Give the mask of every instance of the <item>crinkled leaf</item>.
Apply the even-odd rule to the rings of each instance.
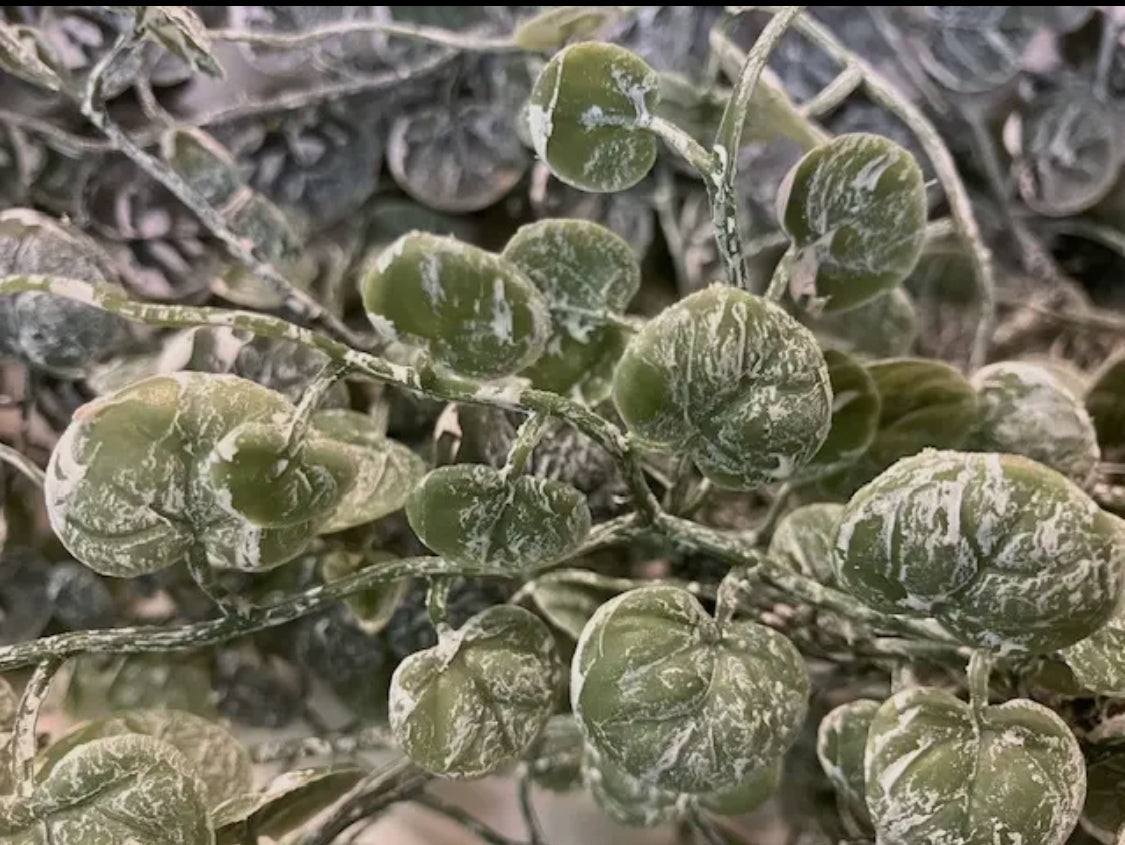
[[[971,383],[978,395],[979,418],[969,443],[974,450],[1024,455],[1064,474],[1080,485],[1088,483],[1100,457],[1096,429],[1081,400],[1054,373],[1039,365],[1020,361],[1006,361],[989,365],[972,374]]]
[[[542,296],[518,268],[498,256],[451,238],[416,232],[402,236],[384,250],[361,284],[365,309],[378,334],[386,341],[400,340],[424,343],[437,362],[470,377],[492,378],[509,375],[531,364],[542,353],[550,328],[550,317]]]
[[[242,845],[241,825],[248,822],[251,829],[264,836],[279,837],[298,827],[334,803],[366,775],[363,769],[342,765],[290,771],[278,776],[261,792],[233,796],[214,809],[213,818],[220,845]]]
[[[0,20],[0,69],[36,85],[55,91],[61,90],[63,81],[47,58],[45,46],[40,42],[38,33],[32,28],[10,24]]]
[[[827,438],[809,462],[799,473],[801,480],[826,476],[852,465],[868,450],[876,436],[881,406],[881,400],[873,377],[859,362],[845,353],[828,348],[823,354],[827,366],[833,401],[831,423]]]
[[[584,43],[570,46],[556,54],[542,70],[529,99],[528,122],[534,148],[558,179],[570,185],[590,192],[616,192],[637,184],[651,169],[656,159],[656,141],[653,135],[637,126],[647,120],[658,96],[659,82],[655,72],[639,57],[620,46],[604,43]]]
[[[0,838],[12,845],[102,845],[106,843],[129,843],[133,845],[212,845],[214,838],[202,787],[184,757],[168,744],[146,736],[128,735],[93,740],[72,750],[35,789],[31,798],[0,797]]]
[[[832,567],[832,555],[836,534],[836,524],[843,510],[843,506],[835,503],[815,503],[800,507],[786,514],[777,524],[768,549],[768,557],[823,584],[835,585],[835,577]]]
[[[871,822],[866,803],[864,767],[865,751],[870,725],[881,703],[871,699],[860,699],[836,707],[823,718],[818,728],[817,755],[824,772],[836,791],[839,805],[864,827],[870,828]]]
[[[1020,70],[1023,56],[1036,31],[1036,26],[1020,12],[1029,7],[1004,6],[928,6],[910,8],[914,16],[910,29],[915,37],[910,44],[926,72],[949,90],[963,94],[980,94],[999,88],[1012,80]]]
[[[159,44],[171,53],[210,76],[221,77],[223,73],[212,52],[211,40],[206,27],[191,7],[169,6],[136,6],[136,30]]]
[[[612,819],[620,824],[633,827],[651,827],[668,823],[680,816],[680,809],[677,805],[679,794],[673,791],[666,790],[631,775],[602,754],[594,746],[587,746],[582,766],[583,779],[594,801]]]
[[[464,213],[479,211],[499,201],[518,184],[529,165],[529,157],[516,132],[513,113],[497,103],[475,103],[451,109],[443,105],[403,114],[392,125],[387,148],[387,162],[395,182],[410,196],[429,207],[443,212]]]
[[[466,778],[483,776],[522,756],[546,724],[555,702],[560,670],[553,637],[542,621],[528,611],[511,605],[497,605],[477,614],[456,631],[446,633],[435,647],[407,657],[393,674],[389,700],[389,719],[392,732],[403,751],[419,766],[443,777]]]
[[[583,220],[546,219],[521,227],[509,241],[501,255],[522,270],[544,296],[551,310],[552,329],[542,356],[523,373],[537,387],[563,394],[575,386],[589,382],[591,375],[612,367],[622,352],[621,332],[597,314],[622,313],[640,287],[640,268],[629,244],[610,230],[596,223]]]
[[[676,587],[648,586],[623,594],[602,606],[583,630],[572,665],[571,706],[591,746],[630,775],[659,788],[688,793],[710,793],[775,765],[795,738],[806,712],[809,680],[800,652],[780,633],[748,621],[737,621],[720,628],[690,593]]]
[[[386,627],[399,603],[410,589],[410,580],[386,583],[349,596],[344,600],[359,624],[367,634],[376,634]],[[340,550],[327,553],[321,560],[321,573],[326,584],[368,567],[396,559],[394,555],[384,551],[372,551],[360,554]]]
[[[577,641],[587,623],[599,607],[619,592],[611,589],[601,582],[596,574],[584,569],[560,569],[545,573],[538,577],[527,586],[528,596],[538,612],[552,625]]]
[[[910,153],[889,139],[876,135],[857,133],[837,137],[807,153],[789,173],[778,193],[779,218],[794,247],[789,289],[795,300],[810,300],[814,310],[843,311],[861,305],[902,282],[917,263],[923,244],[927,213],[924,176]]]
[[[569,42],[588,39],[621,17],[621,7],[597,7],[575,6],[571,7],[548,7],[517,27],[513,35],[513,42],[523,49],[549,52],[559,49]]]
[[[316,438],[299,444],[283,462],[277,463],[295,408],[278,393],[234,376],[191,373],[155,376],[81,407],[55,448],[48,467],[45,491],[51,524],[61,541],[78,560],[100,573],[124,578],[157,571],[203,553],[211,566],[255,571],[272,568],[300,554],[324,515],[338,502],[352,479],[346,456],[330,442]]]
[[[1015,699],[1000,705],[984,707],[975,717],[970,705],[941,690],[918,687],[897,693],[880,707],[870,725],[865,758],[866,802],[880,842],[942,842],[951,845],[993,845],[998,841],[1062,845],[1075,827],[1086,791],[1086,771],[1079,744],[1064,721],[1048,708],[1029,700]]]
[[[204,786],[207,806],[212,810],[232,795],[248,791],[253,785],[251,761],[248,753],[235,737],[218,724],[183,711],[171,710],[137,710],[123,712],[78,727],[56,741],[39,755],[37,778],[47,778],[71,751],[92,741],[114,736],[134,734],[153,737],[172,746],[184,756],[192,771]]]
[[[313,430],[345,452],[355,471],[355,480],[321,530],[324,534],[375,521],[402,508],[409,494],[425,474],[425,462],[407,447],[387,437],[376,419],[365,414],[344,409],[319,411],[312,419]]]
[[[1100,629],[1114,612],[1125,574],[1125,523],[1100,509],[1092,499],[1061,474],[1021,456],[928,450],[900,461],[859,491],[846,506],[838,526],[833,564],[839,584],[868,605],[887,612],[934,616],[966,644],[1002,652],[1048,652],[1076,643]]]
[[[706,477],[722,487],[740,489],[791,478],[820,448],[830,430],[832,394],[824,358],[810,333],[771,302],[734,288],[716,285],[687,297],[664,311],[633,337],[614,374],[614,403],[632,433],[649,449],[690,454]]]
[[[562,482],[530,476],[510,477],[488,466],[462,464],[432,470],[414,490],[407,502],[406,510],[410,525],[427,546],[454,563],[474,564],[489,563],[510,568],[513,573],[532,570],[563,559],[576,549],[590,529],[591,517],[585,498],[578,490]]]

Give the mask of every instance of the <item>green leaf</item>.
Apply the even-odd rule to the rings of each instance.
[[[842,505],[831,503],[816,503],[800,507],[786,514],[777,524],[768,549],[768,557],[825,585],[835,585],[835,578],[831,560],[836,534],[836,525],[844,509]]]
[[[214,838],[201,785],[183,756],[170,745],[146,736],[127,735],[94,740],[71,751],[36,788],[31,798],[0,797],[0,838],[12,845],[102,845],[106,843],[129,843],[133,845],[212,845]]]
[[[914,304],[909,294],[901,287],[896,287],[844,313],[831,312],[822,314],[806,323],[822,341],[823,346],[835,348],[853,355],[877,358],[891,358],[907,355],[919,334],[919,323]]]
[[[12,779],[11,742],[13,729],[18,709],[19,698],[6,680],[0,677],[0,795],[11,794],[14,790]]]
[[[460,464],[432,470],[414,490],[407,502],[406,511],[411,527],[428,547],[454,563],[469,564],[493,563],[510,569],[514,573],[530,571],[565,558],[578,547],[590,529],[591,516],[583,495],[574,488],[561,482],[529,476],[512,477],[485,465]]]
[[[674,821],[680,814],[680,808],[676,805],[680,794],[662,788],[633,776],[601,754],[592,746],[588,746],[583,763],[583,777],[590,794],[601,809],[612,819],[620,824],[635,827],[653,827]]]
[[[574,187],[591,192],[618,192],[633,186],[645,177],[656,161],[656,137],[637,127],[648,119],[657,99],[659,84],[657,75],[642,59],[622,47],[605,43],[583,43],[567,47],[554,56],[540,74],[529,99],[528,122],[534,148],[558,179]]]
[[[1094,425],[1081,400],[1050,371],[1035,364],[1018,361],[1007,361],[990,364],[973,374],[971,381],[979,400],[979,418],[969,442],[973,450],[1024,455],[1064,474],[1080,485],[1087,485],[1100,457]]]
[[[205,24],[190,7],[166,6],[143,6],[133,7],[136,11],[135,25],[138,32],[160,45],[195,68],[213,77],[221,77],[223,73],[212,52],[211,40]]]
[[[570,714],[560,714],[551,717],[523,757],[523,762],[529,776],[538,786],[556,793],[572,792],[582,786],[582,764],[584,752],[584,738],[578,725]]]
[[[589,620],[601,605],[618,594],[620,590],[610,588],[601,580],[599,575],[586,569],[561,569],[542,574],[526,586],[527,593],[535,608],[550,624],[577,641]]]
[[[529,156],[516,131],[514,114],[501,103],[459,103],[455,110],[439,105],[403,114],[393,122],[388,140],[387,155],[389,169],[395,181],[408,195],[433,210],[463,214],[482,210],[498,202],[519,183],[529,166]]]
[[[776,764],[793,741],[806,713],[809,679],[799,651],[781,634],[746,620],[720,627],[688,592],[676,587],[648,586],[625,593],[602,606],[582,632],[572,666],[571,705],[588,741],[600,754],[632,776],[661,789],[697,794],[724,788]]]
[[[389,701],[389,722],[397,744],[418,766],[442,777],[471,778],[487,775],[524,754],[546,724],[555,703],[560,670],[553,638],[546,626],[529,611],[510,605],[498,605],[477,614],[456,631],[444,632],[437,646],[407,657],[393,673]]]
[[[10,731],[13,727],[18,709],[19,698],[6,679],[0,678],[0,731]]]
[[[1107,360],[1097,372],[1085,397],[1085,404],[1094,424],[1101,450],[1108,460],[1125,460],[1125,349]]]
[[[706,477],[721,487],[740,489],[791,478],[821,447],[830,429],[832,396],[826,363],[811,334],[771,302],[734,288],[715,285],[683,299],[649,322],[631,341],[614,375],[614,402],[632,434],[646,447],[664,452],[689,454]]]
[[[276,777],[263,791],[232,796],[214,810],[213,818],[220,845],[243,845],[242,827],[245,823],[256,834],[277,838],[297,828],[333,804],[360,781],[366,774],[362,768],[341,765],[290,771]]]
[[[52,91],[60,91],[63,83],[38,33],[34,28],[15,25],[0,20],[0,69],[26,81]]]
[[[1063,659],[1082,688],[1101,695],[1125,698],[1125,618],[1118,612],[1104,626],[1086,638],[1062,650]]]
[[[213,136],[193,127],[178,127],[167,130],[161,137],[161,155],[172,168],[180,176],[211,205],[218,207],[227,204],[245,184],[231,155]]]
[[[885,137],[858,133],[841,135],[807,153],[789,173],[778,193],[779,219],[795,250],[790,290],[795,300],[810,299],[815,303],[814,310],[843,311],[859,305],[898,285],[912,270],[922,250],[927,212],[923,174],[910,153]]]
[[[575,6],[571,7],[549,7],[519,25],[513,35],[513,42],[522,49],[549,52],[562,48],[566,43],[588,39],[609,25],[620,19],[622,12],[620,7],[597,7]]]
[[[966,644],[996,651],[1045,653],[1074,644],[1099,630],[1113,614],[1125,575],[1121,550],[1125,537],[1125,523],[1104,512],[1083,491],[1059,473],[1020,456],[929,450],[895,464],[856,494],[840,516],[833,565],[840,585],[870,606],[886,612],[935,617]]]
[[[34,291],[0,296],[0,335],[11,352],[35,368],[66,378],[73,378],[82,374],[120,343],[125,333],[125,323],[121,318],[80,302]],[[16,208],[0,211],[0,275],[43,274],[116,285],[117,274],[109,257],[93,240],[79,230],[30,209]]]
[[[536,387],[563,394],[588,382],[592,372],[610,369],[620,356],[623,345],[620,330],[593,315],[581,312],[622,313],[639,288],[641,279],[640,268],[629,244],[610,230],[596,223],[582,220],[547,219],[521,227],[509,241],[501,255],[526,274],[544,296],[551,310],[552,328],[543,355],[523,373]]]
[[[409,590],[410,583],[409,579],[387,583],[352,595],[344,600],[359,624],[367,634],[376,634],[385,628],[399,603]],[[396,559],[395,555],[381,551],[371,551],[364,553],[353,553],[341,550],[327,553],[321,560],[321,573],[326,584],[376,564]]]
[[[1076,215],[1093,207],[1110,193],[1117,181],[1125,148],[1121,143],[1117,124],[1102,102],[1080,88],[1066,87],[1054,93],[1036,97],[1012,117],[1018,121],[1019,150],[1015,162],[1020,195],[1030,208],[1042,215],[1060,217]]]
[[[860,699],[836,707],[823,718],[819,725],[817,739],[817,756],[826,775],[836,791],[839,807],[865,828],[870,829],[871,820],[867,807],[864,768],[865,751],[870,725],[881,703],[870,699]]]
[[[1125,794],[1121,788],[1125,780],[1125,752],[1118,747],[1099,748],[1095,746],[1090,750],[1086,766],[1087,788],[1081,819],[1083,828],[1096,836],[1099,842],[1116,842],[1117,833],[1125,826]]]
[[[128,711],[75,728],[55,742],[39,755],[37,779],[42,780],[50,775],[74,749],[100,739],[124,735],[141,735],[154,738],[170,745],[183,755],[191,771],[203,785],[206,804],[211,811],[232,795],[248,791],[254,785],[250,755],[233,735],[219,725],[186,712],[173,710],[137,710]]]
[[[863,456],[875,440],[881,409],[881,399],[873,377],[860,363],[843,352],[830,349],[824,351],[833,400],[831,423],[828,435],[821,447],[799,473],[801,479],[825,477],[850,466]]]
[[[99,718],[121,710],[162,708],[186,711],[208,719],[216,715],[211,698],[212,681],[210,663],[205,657],[197,656],[143,654],[117,656],[92,654],[81,656],[75,660],[70,675],[64,704],[68,714],[78,720]]]
[[[255,571],[267,570],[298,556],[309,543],[324,513],[337,503],[348,483],[346,458],[324,440],[301,445],[290,458],[278,464],[278,420],[291,419],[296,410],[284,397],[255,383],[231,376],[179,372],[150,378],[81,407],[55,447],[47,471],[45,491],[51,525],[65,546],[76,558],[98,573],[127,578],[186,563],[193,554],[203,552],[210,566]],[[265,430],[269,436],[260,438],[246,434]],[[282,527],[256,525],[254,519]]]
[[[407,447],[386,437],[378,422],[368,415],[344,409],[319,411],[312,419],[313,430],[342,450],[355,469],[356,479],[321,530],[324,534],[375,521],[402,508],[411,490],[418,484],[425,472],[425,462]]]
[[[1030,700],[1016,699],[974,713],[969,705],[938,689],[912,688],[899,693],[880,706],[870,726],[865,759],[866,801],[880,842],[942,842],[951,845],[993,845],[998,841],[1061,845],[1076,825],[1086,791],[1086,772],[1079,744],[1067,726],[1054,712]]]
[[[470,377],[493,378],[513,374],[534,362],[543,351],[550,328],[550,318],[543,298],[519,269],[496,255],[450,238],[415,232],[403,236],[385,249],[362,282],[363,301],[370,321],[384,341],[404,340],[425,345],[437,362]]]

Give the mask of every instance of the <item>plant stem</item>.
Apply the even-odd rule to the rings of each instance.
[[[978,649],[973,651],[969,661],[967,673],[971,705],[975,714],[979,714],[989,704],[989,683],[993,662],[993,657],[989,652]]]
[[[426,599],[427,613],[439,639],[451,631],[448,615],[448,603],[452,582],[451,578],[442,576],[429,579]]]
[[[829,113],[845,101],[863,82],[863,75],[853,64],[847,64],[838,75],[811,99],[800,107],[801,113],[808,117],[816,117]]]
[[[351,755],[361,751],[394,747],[394,739],[382,727],[367,727],[356,733],[344,733],[325,737],[313,736],[292,739],[267,741],[250,747],[249,751],[252,760],[256,763],[266,763],[282,760],[289,760],[311,757],[342,755]]]
[[[799,15],[803,6],[784,7],[773,17],[750,50],[722,116],[713,149],[714,155],[707,187],[712,194],[712,216],[719,252],[727,271],[729,283],[736,287],[747,289],[748,280],[740,239],[735,181],[742,135],[749,108],[763,71],[772,52],[793,20]]]
[[[8,464],[17,470],[42,490],[45,480],[45,472],[24,455],[13,447],[0,443],[0,461]]]
[[[49,658],[62,659],[85,653],[114,654],[164,653],[218,644],[260,631],[276,627],[317,612],[352,594],[400,579],[448,575],[453,572],[466,577],[510,577],[510,572],[502,567],[485,565],[453,566],[439,557],[416,557],[377,563],[330,583],[310,588],[269,606],[255,608],[243,616],[229,616],[177,627],[136,626],[58,634],[23,643],[0,647],[0,673],[35,664]]]
[[[508,453],[505,464],[501,472],[506,478],[521,475],[533,453],[535,448],[547,432],[550,417],[543,414],[533,413],[526,418],[517,431]]]
[[[528,845],[545,845],[545,837],[534,807],[532,791],[532,782],[525,772],[518,780],[517,795],[520,811],[528,836]]]
[[[969,199],[950,152],[935,127],[917,107],[873,67],[846,47],[824,26],[807,15],[800,15],[791,21],[795,28],[844,67],[854,67],[863,76],[864,86],[871,99],[898,117],[913,133],[931,161],[936,175],[942,186],[958,233],[968,248],[979,299],[980,315],[970,355],[970,367],[975,369],[986,361],[996,318],[996,297],[991,255],[981,236]],[[794,7],[755,7],[768,10],[779,16]]]
[[[252,606],[246,599],[231,592],[220,581],[216,572],[207,559],[205,548],[202,543],[195,543],[188,557],[188,570],[192,579],[199,588],[219,609],[227,617],[244,617],[251,612]]]
[[[11,739],[12,757],[12,773],[17,795],[28,798],[34,790],[34,761],[37,751],[37,722],[40,709],[47,694],[51,680],[62,665],[62,659],[48,655],[38,663],[19,701]]]
[[[315,413],[333,387],[346,376],[349,368],[344,362],[334,360],[328,362],[305,389],[291,421],[287,440],[289,453],[292,453],[305,439]]]
[[[637,123],[638,127],[650,130],[659,137],[694,169],[706,183],[711,183],[714,178],[714,165],[712,155],[688,133],[669,121],[654,115],[648,115]]]
[[[448,803],[427,792],[423,792],[411,798],[411,802],[427,809],[452,821],[483,842],[493,845],[526,845],[516,840],[507,837],[476,819],[472,814],[462,808]]]
[[[764,295],[767,300],[780,303],[784,298],[790,286],[791,276],[793,265],[796,258],[796,251],[791,244],[777,264]]]

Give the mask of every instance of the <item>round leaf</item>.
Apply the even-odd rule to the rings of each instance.
[[[527,118],[534,148],[556,177],[567,184],[591,192],[614,192],[627,189],[642,180],[655,163],[657,149],[655,137],[637,126],[647,120],[657,100],[659,81],[657,75],[642,59],[622,47],[605,43],[585,43],[568,46],[553,57],[540,74],[531,94]]]
[[[498,104],[475,104],[431,107],[399,116],[392,125],[387,150],[389,169],[396,182],[408,195],[432,209],[455,213],[475,212],[491,206],[510,192],[521,179],[529,164],[527,152],[520,141],[510,112]]]
[[[545,303],[530,281],[514,266],[495,255],[451,238],[415,232],[401,237],[384,250],[361,286],[368,318],[385,341],[408,340],[424,343],[438,362],[470,377],[491,378],[509,375],[531,364],[542,353],[551,322]]]
[[[817,743],[817,756],[824,771],[836,791],[839,803],[857,821],[870,828],[871,822],[866,803],[864,769],[865,750],[871,723],[881,703],[870,699],[860,699],[836,707],[823,718],[818,728]]]
[[[1114,842],[1118,831],[1125,827],[1125,795],[1121,786],[1125,783],[1125,754],[1118,748],[1094,749],[1086,766],[1087,790],[1081,819],[1083,828],[1097,835],[1100,842]]]
[[[909,294],[902,287],[896,287],[844,313],[827,313],[820,315],[808,324],[817,336],[824,339],[824,345],[839,349],[850,354],[878,358],[887,358],[907,355],[919,333],[919,320]]]
[[[1097,373],[1085,397],[1085,404],[1094,424],[1101,449],[1108,459],[1125,460],[1125,350],[1107,360]]]
[[[778,194],[779,218],[795,249],[791,286],[796,298],[811,297],[827,311],[842,311],[859,305],[898,285],[914,267],[922,250],[927,212],[923,174],[910,153],[885,137],[857,132],[837,137],[807,153],[791,170]]]
[[[686,793],[706,793],[728,786],[775,764],[791,744],[805,716],[809,679],[798,650],[781,634],[754,623],[739,621],[720,628],[690,593],[675,587],[649,586],[628,592],[603,605],[583,630],[572,665],[571,706],[591,746],[626,773],[656,787]]]
[[[1105,696],[1125,697],[1125,620],[1119,612],[1104,626],[1086,638],[1062,650],[1063,658],[1078,682],[1085,689]]]
[[[386,627],[400,602],[409,590],[410,580],[402,580],[380,585],[348,596],[344,601],[365,633],[376,634]],[[321,573],[326,584],[373,565],[395,559],[395,555],[380,551],[372,551],[365,554],[351,553],[341,550],[327,553],[321,560]]]
[[[435,647],[407,657],[393,674],[389,702],[389,722],[397,743],[417,765],[435,774],[458,779],[483,776],[522,756],[546,724],[555,701],[559,670],[553,638],[544,624],[528,611],[509,605],[499,605],[479,613],[454,632],[447,632]]]
[[[995,845],[996,841],[1062,845],[1075,827],[1086,791],[1086,771],[1079,744],[1065,723],[1049,709],[1029,700],[1017,699],[973,713],[969,705],[938,689],[914,688],[899,693],[881,705],[870,725],[865,758],[866,801],[881,843],[940,842],[950,845]]]
[[[524,756],[524,763],[528,774],[538,786],[557,793],[571,792],[581,786],[584,740],[580,729],[570,714],[552,716]]]
[[[962,94],[982,94],[999,88],[1012,80],[1020,70],[1022,57],[1035,34],[1037,27],[1028,23],[1020,13],[1026,7],[1006,6],[928,6],[924,7],[909,7],[918,18],[912,29],[919,60],[925,71],[949,90]]]
[[[524,374],[539,388],[563,394],[589,378],[591,371],[613,365],[622,352],[620,330],[580,311],[621,313],[640,287],[640,268],[628,243],[610,230],[596,223],[580,220],[547,219],[521,227],[504,248],[502,256],[524,272],[544,296],[551,310],[552,328],[543,354]]]
[[[64,704],[67,714],[79,720],[97,718],[122,710],[166,708],[187,711],[206,718],[215,715],[215,707],[211,699],[212,681],[211,664],[208,658],[198,654],[189,656],[152,654],[118,655],[88,654],[75,660],[68,682]]]
[[[254,785],[250,755],[233,735],[219,725],[186,712],[173,710],[138,710],[128,711],[78,727],[56,741],[39,756],[38,779],[47,778],[73,750],[96,740],[123,735],[137,735],[148,736],[168,744],[183,755],[191,771],[203,785],[206,804],[212,810],[232,795],[247,791]]]
[[[831,503],[817,503],[800,507],[786,514],[778,523],[771,539],[768,551],[769,557],[823,584],[832,585],[836,582],[831,563],[836,531],[836,525],[844,509],[842,505]]]
[[[203,553],[211,566],[257,571],[272,568],[298,555],[310,541],[318,521],[319,504],[328,498],[323,490],[305,491],[263,479],[248,486],[230,485],[241,478],[234,469],[221,487],[212,483],[211,460],[230,462],[230,433],[247,424],[275,425],[293,415],[294,407],[277,393],[238,377],[197,373],[179,373],[152,377],[81,407],[54,449],[47,471],[45,493],[52,527],[70,553],[97,573],[128,578],[187,562],[193,554]],[[299,450],[286,469],[305,477],[332,478],[339,498],[349,479],[335,474],[347,465],[337,457],[323,464],[329,445],[318,445],[315,450]],[[279,528],[261,528],[242,516],[237,507],[253,510],[254,498],[268,510],[280,503],[290,518],[307,509],[310,518]],[[282,489],[292,499],[274,500]]]
[[[598,574],[586,569],[561,569],[548,572],[538,577],[525,588],[536,609],[549,623],[577,642],[589,620],[601,605],[618,594],[620,590],[610,589]]]
[[[421,458],[405,446],[386,437],[375,419],[362,413],[343,409],[320,411],[311,419],[314,431],[344,452],[355,471],[355,480],[321,530],[324,534],[375,521],[402,508],[410,492],[423,476],[426,467]]]
[[[1011,361],[992,364],[977,371],[970,380],[979,398],[979,421],[969,442],[974,450],[1024,455],[1064,474],[1083,486],[1094,471],[1100,456],[1094,425],[1081,401],[1050,371],[1035,364]]]
[[[577,548],[590,529],[591,516],[584,497],[579,491],[561,482],[529,476],[510,477],[488,466],[463,464],[432,470],[414,490],[407,501],[406,510],[411,527],[429,548],[455,563],[472,564],[491,563],[509,568],[514,572],[528,571],[565,558]]]
[[[569,41],[578,41],[590,37],[620,17],[620,7],[596,7],[576,6],[572,7],[549,7],[518,26],[513,36],[513,42],[519,47],[529,50],[552,51],[560,48]]]
[[[94,843],[129,843],[133,845],[212,845],[214,839],[202,785],[192,772],[186,759],[170,745],[146,736],[127,735],[94,740],[71,751],[36,788],[31,798],[0,797],[0,838],[15,845],[90,845]]]
[[[875,439],[881,408],[881,401],[874,379],[866,369],[854,359],[840,351],[829,349],[824,351],[833,400],[831,423],[828,435],[821,447],[799,474],[801,478],[814,478],[829,475],[853,464],[863,456]]]
[[[614,375],[614,398],[617,409],[633,434],[647,446],[662,451],[689,454],[707,477],[722,487],[741,489],[789,478],[812,457],[825,440],[831,424],[831,390],[825,361],[811,334],[774,304],[732,287],[713,286],[679,301],[650,322],[632,339]]]
[[[633,827],[652,827],[673,822],[682,812],[677,805],[680,796],[676,792],[663,789],[633,776],[601,754],[593,746],[588,746],[583,760],[582,771],[584,781],[595,802],[609,817],[620,824]]]
[[[886,612],[934,616],[965,643],[1002,652],[1047,652],[1074,644],[1103,627],[1114,611],[1125,574],[1125,531],[1120,520],[1104,512],[1083,491],[1059,473],[1020,456],[930,451],[900,461],[858,492],[844,510],[839,523],[833,563],[839,583],[867,604]]]

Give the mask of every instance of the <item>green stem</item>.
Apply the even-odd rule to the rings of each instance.
[[[7,463],[18,471],[40,488],[44,487],[45,477],[45,472],[24,455],[13,447],[0,443],[0,462]]]
[[[427,792],[423,792],[411,798],[411,802],[445,818],[453,822],[481,841],[490,845],[525,845],[519,841],[511,839],[476,819],[472,814],[462,808],[448,803]]]
[[[330,391],[348,372],[348,365],[340,361],[329,361],[306,388],[290,422],[290,427],[287,439],[289,452],[292,453],[305,439],[312,422],[312,418]]]
[[[764,297],[773,302],[782,302],[790,285],[792,269],[797,253],[791,244],[779,261],[771,278]]]
[[[227,617],[246,617],[253,609],[251,604],[245,599],[233,593],[222,584],[216,572],[207,559],[205,548],[202,543],[195,543],[188,558],[188,570],[192,579],[199,588],[219,609]]]
[[[989,704],[989,681],[994,660],[992,655],[986,651],[978,649],[972,652],[968,665],[967,674],[970,697],[970,702],[975,713],[979,714]]]
[[[255,608],[243,616],[230,616],[177,627],[137,626],[100,630],[71,632],[45,637],[29,642],[0,647],[0,674],[37,663],[48,658],[62,659],[85,653],[120,654],[163,653],[219,644],[233,639],[280,626],[325,609],[341,599],[376,586],[403,579],[456,574],[467,577],[510,577],[510,571],[501,567],[487,565],[453,566],[439,557],[419,557],[381,562],[332,582],[307,589],[273,605]]]
[[[545,837],[534,806],[531,780],[525,772],[518,780],[517,797],[521,815],[528,834],[528,845],[545,845]]]
[[[442,576],[430,578],[426,598],[427,612],[431,623],[440,639],[452,630],[448,615],[448,602],[453,580],[449,577]]]
[[[704,181],[710,183],[714,178],[714,165],[712,157],[703,146],[685,131],[669,121],[654,115],[647,115],[643,120],[638,122],[638,126],[650,130],[659,137],[694,169]]]
[[[709,170],[708,190],[712,193],[712,216],[719,252],[727,271],[729,283],[736,287],[748,288],[748,278],[741,248],[735,182],[742,136],[749,108],[770,55],[792,22],[801,13],[802,6],[785,7],[771,19],[748,54],[722,116],[714,145],[714,162]]]
[[[510,447],[502,473],[506,477],[518,476],[522,474],[536,447],[543,437],[547,433],[550,417],[542,414],[534,413],[527,417],[520,426]]]
[[[12,775],[17,794],[23,797],[30,797],[34,789],[34,762],[37,751],[37,724],[39,713],[53,677],[62,666],[63,660],[55,656],[46,656],[37,664],[32,676],[24,690],[18,705],[11,739],[12,757]]]

